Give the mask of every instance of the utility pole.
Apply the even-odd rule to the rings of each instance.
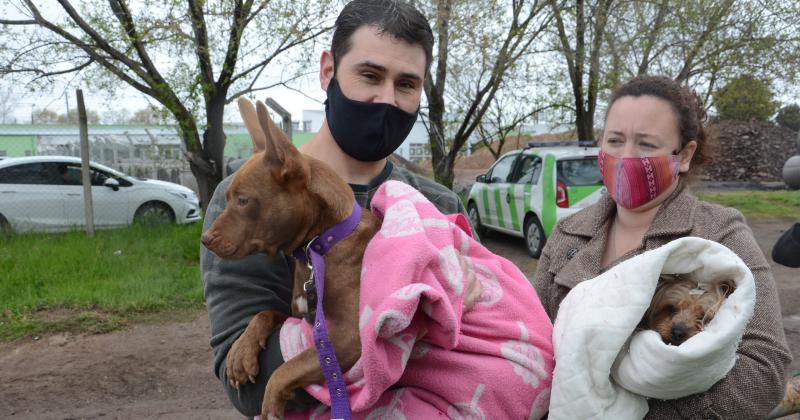
[[[82,178],[87,236],[94,237],[94,224],[93,205],[90,174],[90,148],[88,138],[88,132],[87,119],[84,104],[82,89],[77,89],[77,105],[81,150],[82,172]]]

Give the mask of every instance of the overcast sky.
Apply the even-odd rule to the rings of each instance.
[[[18,123],[30,123],[33,109],[47,109],[60,114],[66,114],[67,108],[74,110],[77,105],[75,90],[79,87],[74,83],[69,84],[69,74],[59,82],[51,84],[50,89],[31,92],[21,84],[0,78],[0,97],[10,90],[13,94],[11,101],[16,104],[10,116]],[[302,93],[282,87],[276,87],[268,90],[256,92],[255,99],[273,98],[292,114],[292,119],[300,121],[304,109],[320,110],[324,108],[325,92],[319,87],[318,74],[314,74],[303,79],[294,81],[290,84]],[[101,117],[109,110],[127,109],[131,116],[135,112],[148,106],[148,100],[160,108],[160,104],[121,81],[119,90],[112,96],[106,93],[83,88],[84,101],[87,109],[96,111]],[[28,19],[10,4],[0,1],[0,14],[6,19]],[[269,65],[261,79],[276,80],[280,79],[280,72],[275,65]],[[241,121],[234,102],[226,108],[226,121]],[[55,19],[60,10],[59,8],[40,7],[40,10],[47,19]],[[322,54],[321,46],[316,54]],[[292,54],[291,50],[285,54]]]

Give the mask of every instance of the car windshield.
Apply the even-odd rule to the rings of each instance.
[[[588,157],[573,159],[562,159],[557,162],[557,171],[558,179],[570,186],[602,185],[603,181],[599,169],[596,156],[588,156]]]

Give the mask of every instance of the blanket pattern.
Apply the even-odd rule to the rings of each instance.
[[[675,399],[707,390],[726,375],[735,363],[737,349],[745,328],[752,315],[755,301],[755,287],[752,273],[736,254],[721,244],[696,237],[685,237],[627,260],[597,277],[578,284],[561,303],[555,323],[553,340],[557,364],[555,368],[549,419],[641,419],[649,412],[646,398]],[[654,330],[635,331],[651,301],[661,273],[672,274],[689,274],[702,283],[723,277],[735,280],[737,288],[723,303],[715,316],[702,331],[678,346],[666,345]]]
[[[552,344],[552,325],[531,284],[513,263],[490,252],[471,237],[469,224],[463,215],[445,216],[419,192],[404,183],[389,180],[379,188],[372,201],[371,211],[384,221],[380,230],[368,245],[364,258],[360,292],[360,321],[361,357],[345,375],[354,418],[373,419],[431,418],[472,419],[517,419],[542,417],[547,412],[554,362]],[[291,358],[311,345],[311,328],[304,320],[289,318],[281,330],[280,339],[284,358]],[[329,418],[330,397],[325,384],[308,386],[306,390],[323,404],[304,413],[287,413],[287,418]],[[464,313],[463,303],[470,271],[483,288],[473,308]]]

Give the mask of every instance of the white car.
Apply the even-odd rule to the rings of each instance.
[[[83,187],[81,183],[81,159],[76,157],[52,156],[37,156],[33,157],[8,158],[0,160],[0,231],[24,232],[29,231],[63,231],[78,227],[85,226]],[[199,200],[192,190],[178,184],[155,180],[135,178],[91,161],[90,172],[94,219],[96,228],[105,228],[129,225],[136,221],[167,221],[182,224],[195,222],[201,219]]]

